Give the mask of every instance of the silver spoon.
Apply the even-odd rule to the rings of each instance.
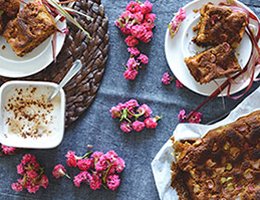
[[[50,95],[48,98],[48,102],[49,102],[56,97],[56,96],[59,92],[61,88],[62,88],[72,79],[81,68],[82,66],[82,64],[80,60],[76,60],[73,64],[72,66],[66,75],[55,89]]]

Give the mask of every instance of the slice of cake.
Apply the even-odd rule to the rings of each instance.
[[[209,4],[204,5],[200,11],[201,16],[198,25],[193,29],[198,31],[197,36],[193,40],[197,45],[204,46],[212,45],[213,46],[220,44],[224,42],[228,42],[235,49],[240,43],[245,32],[245,26],[247,25],[246,14],[242,12],[235,12],[226,6],[220,6],[214,5],[211,3],[207,3]]]
[[[232,123],[215,129],[208,132],[204,137],[200,139],[180,141],[173,141],[173,146],[175,150],[175,154],[176,162],[174,162],[172,168],[173,172],[172,181],[172,186],[177,189],[180,199],[195,200],[207,200],[212,199],[216,200],[225,199],[256,200],[260,199],[260,111],[258,110]]]
[[[199,54],[192,57],[185,58],[185,62],[195,80],[201,84],[207,83],[217,78],[230,75],[241,70],[241,68],[235,55],[234,51],[230,46],[228,43],[225,42],[215,47],[209,49]]]
[[[0,12],[0,35],[3,31],[4,27],[2,14]]]
[[[5,15],[9,17],[10,18],[12,18],[16,17],[17,13],[19,12],[20,4],[20,0],[0,0],[0,10],[4,11]]]
[[[11,46],[14,52],[19,56],[23,56],[30,52],[50,36],[56,31],[56,25],[54,20],[40,0],[39,0],[26,4],[24,8],[20,11],[17,17],[9,22],[3,35],[7,41]]]

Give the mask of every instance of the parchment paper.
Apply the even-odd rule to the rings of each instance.
[[[255,91],[242,102],[223,120],[212,125],[190,124],[179,124],[174,131],[173,134],[176,140],[201,137],[205,134],[210,130],[218,127],[235,121],[240,117],[248,114],[260,109],[260,87]],[[155,157],[151,164],[152,169],[157,189],[161,200],[178,200],[178,196],[176,191],[171,187],[171,167],[173,160],[174,162],[173,153],[174,149],[172,148],[172,144],[171,140],[168,140]]]

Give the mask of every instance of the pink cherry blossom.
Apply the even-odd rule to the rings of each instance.
[[[117,106],[115,106],[111,108],[109,112],[111,113],[111,117],[114,118],[120,118],[122,113],[121,110],[121,108]]]
[[[100,157],[104,155],[104,153],[99,151],[95,151],[91,156],[91,158],[94,158],[94,163],[96,163],[99,159]]]
[[[138,101],[134,99],[130,99],[129,101],[125,102],[125,105],[128,110],[131,111],[135,108],[139,106],[139,105]]]
[[[14,153],[16,149],[17,148],[12,147],[4,146],[6,145],[1,145],[2,150],[5,155],[10,155]]]
[[[141,6],[141,11],[143,14],[147,14],[152,12],[153,4],[149,2],[151,1],[146,0]]]
[[[131,27],[126,26],[121,28],[120,29],[123,34],[127,35],[131,34]]]
[[[140,11],[141,9],[141,7],[139,3],[135,1],[130,1],[126,8],[126,10],[130,11],[131,13],[135,13]]]
[[[132,13],[128,10],[125,11],[121,14],[120,18],[126,20],[134,19],[134,14]]]
[[[125,168],[125,161],[120,157],[118,157],[115,163],[116,167],[116,171],[117,173],[121,173]]]
[[[147,32],[146,28],[144,27],[146,26],[140,25],[136,25],[132,26],[131,30],[131,34],[136,38],[141,40],[141,38],[145,37],[145,35]]]
[[[148,23],[154,23],[154,22],[156,18],[156,14],[150,13],[148,14],[146,14],[145,17],[145,21]]]
[[[110,174],[121,173],[125,168],[125,162],[122,158],[118,156],[115,161],[112,162],[112,166],[111,166],[109,171],[108,174]]]
[[[169,27],[170,36],[173,38],[178,31],[181,24],[186,17],[186,13],[184,9],[182,8],[180,8],[178,12],[176,14],[172,21],[170,22]]]
[[[114,191],[115,190],[119,187],[120,183],[120,179],[118,175],[109,175],[107,178],[106,183],[107,181],[107,186],[110,190]]]
[[[90,187],[92,190],[96,190],[101,188],[102,182],[101,177],[100,179],[99,175],[94,173],[92,176],[92,179],[90,181]]]
[[[74,151],[68,151],[65,157],[67,158],[66,162],[69,167],[76,167],[77,165],[77,159]]]
[[[146,104],[142,104],[137,110],[138,113],[143,113],[146,118],[151,116],[152,112],[152,109]]]
[[[132,123],[132,127],[134,131],[135,130],[137,132],[141,132],[145,127],[145,123],[137,120],[136,121]]]
[[[186,16],[186,11],[182,8],[180,8],[176,16],[176,17],[178,21],[182,21],[185,20]]]
[[[176,88],[180,89],[184,87],[184,86],[177,78],[176,83]]]
[[[21,192],[23,189],[23,187],[20,183],[16,182],[18,183],[13,183],[11,186],[12,190],[16,191],[17,192]]]
[[[26,172],[26,174],[29,178],[34,179],[38,176],[38,173],[37,172],[33,170],[30,170]]]
[[[151,31],[147,31],[140,39],[141,41],[145,43],[149,43],[153,37],[153,32]]]
[[[138,58],[139,61],[144,64],[148,64],[149,60],[149,59],[146,55],[142,54],[140,54],[140,56]]]
[[[169,85],[170,84],[172,79],[169,73],[167,72],[165,72],[162,77],[161,82],[165,85]]]
[[[129,47],[128,50],[129,53],[134,56],[138,56],[140,53],[140,51],[135,47]]]
[[[155,129],[156,128],[158,124],[156,118],[147,118],[147,120],[146,118],[144,122],[146,127],[146,128],[151,129]]]
[[[197,112],[193,112],[191,117],[189,118],[188,122],[191,123],[200,123],[201,122],[202,114],[203,113]]]
[[[45,175],[43,175],[41,179],[40,184],[43,188],[47,189],[48,185],[49,185],[49,181],[47,176]]]
[[[132,129],[131,125],[127,122],[122,122],[120,126],[120,128],[123,132],[128,133],[129,133],[133,130]]]
[[[80,187],[81,184],[83,180],[82,181],[81,176],[77,176],[79,175],[75,176],[73,182],[76,187]]]
[[[141,24],[144,18],[144,16],[141,12],[137,12],[134,14],[134,18],[136,22],[136,23]]]
[[[126,105],[123,103],[119,103],[117,106],[118,108],[122,110],[126,108]]]
[[[89,158],[91,159],[80,159],[77,163],[78,168],[82,171],[86,171],[90,169],[93,165],[93,159]]]
[[[24,166],[21,162],[18,166],[17,164],[17,173],[21,175],[23,175],[25,171]]]
[[[178,115],[178,118],[180,122],[184,122],[186,120],[187,116],[186,117],[186,112],[183,108],[182,111],[181,109]]]
[[[52,172],[52,175],[57,179],[61,177],[65,176],[66,172],[66,170],[64,166],[60,164],[59,164],[55,166]]]
[[[113,150],[109,150],[111,151],[108,151],[105,155],[106,160],[111,163],[114,163],[119,157],[117,153]]]
[[[132,47],[136,47],[134,46],[138,45],[139,42],[134,36],[130,35],[125,39],[125,44],[126,42],[127,46]]]
[[[131,70],[127,69],[124,73],[124,78],[127,80],[135,80],[136,76],[138,75],[138,71],[136,70]]]
[[[26,165],[28,163],[35,163],[36,161],[36,157],[34,155],[30,154],[25,154],[22,159],[21,163],[24,165]]]
[[[73,180],[74,184],[76,187],[80,187],[80,186],[82,182],[86,182],[89,183],[92,178],[91,174],[87,171],[82,171],[84,172],[81,172],[77,175],[75,176]]]
[[[137,62],[135,59],[136,58],[129,58],[126,65],[129,70],[134,70],[138,69],[139,64]]]
[[[108,162],[105,155],[102,155],[99,159],[97,163],[96,162],[95,167],[96,171],[100,172],[101,171],[105,171],[108,167]]]
[[[40,186],[41,185],[30,185],[27,187],[27,191],[30,193],[34,193],[34,194],[39,190]]]
[[[17,180],[17,183],[13,183],[11,187],[12,187],[12,189],[18,192],[23,190],[24,189],[28,189],[26,190],[30,193],[36,193],[39,189],[40,187],[47,188],[49,183],[47,176],[44,173],[44,168],[40,166],[41,165],[37,162],[36,157],[30,154],[25,154],[22,159],[20,164],[18,165],[17,166],[17,173],[23,176]]]
[[[151,31],[155,26],[155,24],[153,23],[144,22],[143,25],[147,30],[147,31]]]

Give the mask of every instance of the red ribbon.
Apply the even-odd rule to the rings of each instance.
[[[232,77],[229,78],[223,83],[207,98],[198,106],[187,116],[187,121],[191,118],[194,113],[199,111],[205,104],[214,99],[226,88],[227,88],[227,95],[228,97],[236,100],[242,97],[249,91],[252,86],[254,81],[255,71],[256,67],[260,64],[260,49],[258,45],[258,42],[260,38],[260,22],[256,16],[251,12],[241,7],[236,4],[232,5],[231,5],[223,3],[219,4],[222,5],[228,6],[234,9],[234,10],[238,10],[242,11],[246,13],[248,17],[248,24],[249,24],[249,19],[251,19],[257,22],[258,26],[258,32],[256,36],[254,36],[254,35],[249,26],[249,25],[247,25],[247,32],[251,40],[253,48],[251,52],[251,55],[249,60],[243,70],[236,74]],[[231,96],[230,93],[232,84],[235,80],[237,78],[243,74],[248,71],[251,71],[250,80],[249,84],[243,93],[237,96]]]

